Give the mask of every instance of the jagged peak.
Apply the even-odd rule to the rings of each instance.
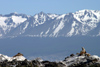
[[[59,16],[60,15],[48,13],[47,15],[51,18],[53,19]]]
[[[42,15],[44,15],[47,14],[42,11],[37,14]]]
[[[5,16],[9,17],[14,16],[19,16],[28,17],[30,16],[25,14],[14,12],[4,15]]]
[[[15,12],[13,12],[11,13],[6,15],[17,15],[19,13]]]
[[[13,13],[17,14],[19,13],[15,12]]]
[[[84,14],[89,13],[94,13],[92,14],[97,13],[99,13],[100,15],[100,10],[94,10],[85,9],[77,11],[74,13],[72,14],[81,14],[79,15],[86,13]]]
[[[45,13],[42,11],[38,13],[33,16],[37,18],[39,16],[43,16],[47,14]]]

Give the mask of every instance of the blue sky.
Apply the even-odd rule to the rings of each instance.
[[[33,15],[42,11],[46,13],[50,13],[63,14],[71,12],[73,12],[84,9],[96,10],[100,10],[100,0],[0,0],[0,14],[4,14],[2,15],[7,14],[14,12],[21,13],[29,15]]]

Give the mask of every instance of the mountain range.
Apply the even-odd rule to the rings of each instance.
[[[85,10],[80,10],[75,12],[75,13],[59,14],[54,14],[41,12],[37,14],[33,15],[35,16],[31,16],[24,14],[19,14],[15,12],[16,13],[5,14],[7,15],[1,15],[0,13],[0,38],[5,38],[12,37],[10,38],[17,37],[28,37],[26,36],[31,37],[64,37],[81,36],[90,36],[95,37],[100,36],[100,11],[98,10],[91,10],[83,9]]]

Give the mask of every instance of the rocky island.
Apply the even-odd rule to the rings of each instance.
[[[96,55],[90,55],[90,54],[86,52],[85,48],[82,47],[82,49],[79,53],[73,54],[72,54],[69,56],[65,57],[65,59],[61,61],[56,62],[56,61],[53,62],[49,61],[45,61],[40,58],[37,58],[33,60],[29,60],[25,58],[23,54],[19,53],[12,57],[9,57],[5,55],[1,54],[0,55],[0,67],[100,67],[100,57],[99,57]]]

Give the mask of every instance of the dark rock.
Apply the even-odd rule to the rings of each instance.
[[[75,54],[71,54],[70,57],[73,57],[74,55]]]
[[[68,58],[70,57],[69,56],[65,57],[66,58],[62,61],[66,61],[67,57]]]
[[[59,65],[55,62],[50,62],[49,64],[45,64],[45,67],[59,67]]]
[[[51,62],[49,61],[43,61],[40,63],[45,64],[47,64]]]

